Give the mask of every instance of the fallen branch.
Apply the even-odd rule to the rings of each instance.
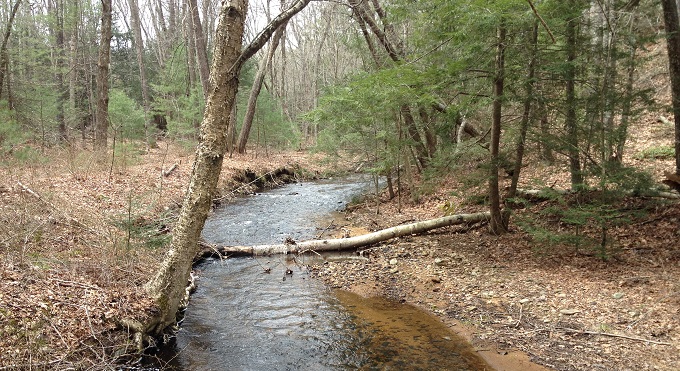
[[[453,225],[469,223],[476,223],[490,219],[490,212],[481,212],[479,213],[454,215],[393,227],[367,234],[348,238],[318,240],[314,240],[295,243],[252,246],[228,246],[216,247],[223,254],[258,255],[263,255],[297,253],[307,251],[332,251],[354,249],[359,247],[368,246],[380,242],[394,238],[423,233],[435,229]]]
[[[174,164],[173,164],[171,168],[167,170],[162,171],[162,175],[165,177],[168,177],[174,171],[178,168],[178,164],[176,163]]]
[[[573,329],[571,328],[560,327],[556,330],[561,330],[567,332],[580,334],[595,335],[599,335],[611,337],[622,338],[637,341],[660,345],[666,345],[671,346],[672,344],[668,342],[663,342],[651,340],[643,338],[624,335],[615,334],[603,332],[595,331],[586,331]]]

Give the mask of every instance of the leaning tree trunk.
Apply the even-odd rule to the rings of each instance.
[[[173,235],[171,247],[157,274],[146,286],[148,292],[154,296],[160,311],[160,317],[151,332],[158,334],[175,322],[176,313],[185,294],[185,289],[191,268],[191,263],[196,253],[198,240],[211,206],[226,150],[229,115],[236,96],[238,86],[237,71],[231,71],[231,67],[240,54],[243,31],[247,8],[247,0],[232,0],[225,3],[220,15],[220,25],[217,32],[217,41],[213,60],[212,89],[209,96],[200,130],[199,144],[196,153],[189,186]]]
[[[188,188],[173,235],[171,246],[158,272],[146,285],[146,289],[155,300],[158,310],[157,315],[144,325],[143,332],[150,334],[160,334],[166,328],[175,323],[176,314],[185,296],[187,282],[192,265],[192,261],[198,251],[198,241],[212,203],[227,147],[227,137],[230,112],[235,102],[238,86],[238,76],[243,63],[258,51],[271,36],[276,28],[306,6],[310,0],[301,0],[277,17],[241,52],[241,45],[247,8],[247,0],[225,0],[221,9],[217,31],[210,80],[211,89],[206,105],[190,181]]]
[[[238,137],[237,148],[238,153],[242,154],[246,153],[246,147],[255,114],[258,96],[260,94],[265,75],[269,65],[271,64],[274,54],[285,30],[286,24],[282,24],[276,31],[273,37],[268,50],[261,61],[252,86],[241,130]]]
[[[109,87],[108,83],[110,59],[110,45],[112,37],[112,0],[101,0],[102,6],[101,28],[98,63],[98,69],[96,81],[97,89],[96,124],[94,147],[97,150],[105,150],[107,145],[107,138],[109,122],[108,108],[109,94]]]
[[[353,249],[371,245],[394,238],[418,234],[439,228],[466,223],[470,224],[486,221],[490,218],[490,212],[482,212],[478,213],[453,215],[389,228],[368,234],[347,238],[320,240],[313,240],[289,244],[260,245],[256,246],[225,246],[216,248],[221,254],[267,255],[274,254],[299,253],[309,251],[319,252],[324,251],[333,251]]]

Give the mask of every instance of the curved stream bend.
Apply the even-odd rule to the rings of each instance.
[[[199,279],[198,288],[192,297],[174,344],[165,349],[161,357],[168,363],[166,367],[178,370],[295,370],[382,369],[443,369],[470,370],[488,367],[471,353],[467,345],[457,340],[442,323],[413,307],[391,302],[385,299],[364,299],[348,293],[329,291],[321,282],[309,279],[305,268],[291,256],[273,256],[265,258],[208,259],[197,268]],[[248,245],[280,242],[289,237],[298,240],[313,238],[317,233],[316,226],[321,218],[342,208],[351,197],[370,189],[370,181],[355,178],[342,181],[331,180],[291,185],[242,199],[218,209],[209,219],[204,229],[203,237],[210,242],[223,245]],[[265,268],[272,269],[268,275]]]

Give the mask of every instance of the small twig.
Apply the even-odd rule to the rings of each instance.
[[[92,337],[96,340],[101,343],[96,335],[94,330],[92,324],[90,317],[89,311],[87,305],[82,306],[84,307],[86,313],[87,319],[91,333]]]
[[[68,350],[70,350],[71,347],[68,344],[63,337],[61,333],[54,324],[50,318],[43,314],[43,318],[47,320],[50,324],[51,326],[59,337],[67,349]]]
[[[326,231],[330,229],[334,224],[334,221],[331,221],[331,222],[327,227],[323,229],[319,235],[317,235],[315,239],[320,239]]]
[[[515,325],[516,328],[519,327],[520,324],[522,320],[523,310],[523,305],[520,305],[519,319]]]
[[[101,290],[101,288],[84,284],[78,282],[70,281],[63,280],[50,278],[50,280],[56,282],[60,285],[63,286],[76,287],[85,288],[83,289]]]
[[[664,342],[656,341],[638,337],[608,333],[596,331],[585,331],[562,327],[559,327],[555,330],[561,330],[567,332],[575,333],[579,334],[598,335],[627,339],[637,341],[660,345],[666,345],[671,346],[672,344],[668,342]]]
[[[304,250],[303,250],[298,253],[298,255],[299,255],[309,252],[316,254],[318,256],[322,256],[321,254],[314,250],[308,249]]]

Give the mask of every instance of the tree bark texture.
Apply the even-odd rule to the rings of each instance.
[[[674,115],[675,133],[675,153],[676,165],[675,174],[680,176],[680,21],[678,11],[678,5],[676,0],[661,0],[663,10],[667,44],[672,97],[672,106]]]
[[[238,153],[243,154],[246,152],[246,147],[256,109],[257,100],[260,93],[267,69],[273,58],[274,54],[285,31],[286,24],[285,23],[277,29],[270,43],[269,49],[260,62],[251,90],[240,133],[238,137],[237,148]]]
[[[576,82],[576,69],[577,47],[577,23],[579,18],[572,15],[567,21],[566,30],[566,41],[567,63],[565,67],[565,78],[566,86],[565,90],[566,106],[566,114],[565,121],[567,152],[569,156],[571,180],[571,186],[573,190],[583,184],[583,178],[579,155],[579,142],[575,86]],[[569,2],[576,7],[575,1]]]
[[[499,153],[501,130],[502,108],[503,103],[505,64],[505,42],[507,32],[505,27],[502,23],[498,28],[497,37],[497,52],[495,66],[495,75],[493,89],[493,103],[492,120],[490,149],[491,153],[491,162],[489,178],[490,222],[490,229],[493,234],[498,235],[506,231],[506,224],[501,213],[500,202],[499,177],[498,173],[499,169]]]
[[[308,251],[333,251],[353,249],[371,245],[394,238],[424,233],[428,231],[453,225],[482,222],[490,219],[490,212],[481,212],[479,213],[454,215],[393,227],[367,234],[348,238],[306,241],[293,244],[282,244],[251,246],[230,246],[218,247],[219,251],[224,254],[263,255],[277,254],[298,253]]]
[[[175,323],[176,313],[184,296],[193,258],[196,253],[198,240],[211,206],[227,145],[227,136],[230,110],[235,102],[238,85],[237,75],[230,72],[230,68],[241,52],[242,37],[247,8],[247,0],[230,0],[225,2],[221,11],[216,40],[217,40],[213,62],[212,90],[209,96],[200,130],[199,143],[196,153],[189,185],[175,229],[170,249],[157,274],[146,286],[149,293],[154,297],[161,312],[160,317],[151,332],[157,334],[161,333],[165,328]]]
[[[207,101],[199,136],[199,142],[196,152],[189,185],[175,228],[170,248],[156,275],[146,285],[146,289],[155,300],[159,310],[158,315],[145,324],[144,332],[152,334],[159,334],[175,323],[176,314],[186,294],[185,288],[188,281],[193,259],[198,251],[198,241],[214,197],[228,143],[227,137],[230,113],[235,102],[238,86],[238,75],[247,54],[251,56],[268,41],[275,29],[282,23],[304,8],[310,0],[301,0],[276,18],[241,52],[241,47],[248,0],[226,0],[222,5],[216,34],[210,80],[211,89]]]
[[[110,63],[110,45],[112,37],[112,0],[101,0],[102,8],[101,27],[97,76],[96,80],[97,90],[96,125],[94,147],[97,150],[105,150],[107,146],[107,139],[109,123],[108,107],[109,95],[109,83],[108,83]]]

